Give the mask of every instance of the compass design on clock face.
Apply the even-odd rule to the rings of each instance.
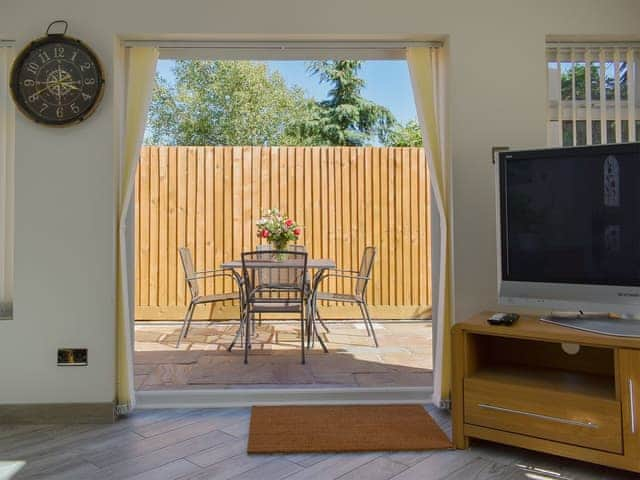
[[[63,126],[79,122],[87,118],[96,108],[103,92],[104,80],[102,69],[96,56],[88,47],[78,40],[58,34],[50,34],[33,42],[22,51],[14,63],[11,76],[11,88],[14,99],[20,110],[29,117],[40,123],[57,126]]]

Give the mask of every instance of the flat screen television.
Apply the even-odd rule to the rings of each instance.
[[[636,315],[640,312],[640,142],[580,147],[503,152],[499,154],[497,174],[498,204],[499,302],[504,305],[536,306],[545,309],[575,311],[604,311]]]

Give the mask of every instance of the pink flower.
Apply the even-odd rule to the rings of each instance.
[[[293,233],[297,236],[299,236],[301,232],[301,229],[298,227],[296,227],[293,231]]]
[[[293,224],[294,223],[292,219],[288,219],[285,222],[285,224],[287,227],[291,227]]]
[[[264,229],[263,229],[261,233],[261,234],[263,238],[267,238],[269,235],[269,234],[268,230]]]

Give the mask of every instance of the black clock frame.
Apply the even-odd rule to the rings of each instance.
[[[10,75],[10,88],[13,99],[19,110],[28,118],[42,125],[57,127],[65,127],[74,125],[85,120],[95,112],[104,94],[105,77],[103,68],[97,56],[90,47],[80,40],[61,34],[57,33],[55,34],[48,34],[29,43],[19,54],[13,64]],[[50,43],[60,43],[70,45],[82,50],[90,59],[94,63],[96,71],[98,75],[98,93],[94,98],[90,107],[76,116],[70,119],[59,121],[41,117],[34,112],[25,108],[19,90],[18,79],[24,63],[32,51]]]

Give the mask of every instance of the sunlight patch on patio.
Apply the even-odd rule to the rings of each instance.
[[[306,365],[300,363],[300,331],[295,322],[264,322],[256,328],[248,365],[244,365],[242,347],[236,347],[231,353],[226,350],[235,335],[237,324],[201,322],[195,323],[178,350],[175,346],[181,325],[177,323],[136,323],[135,381],[137,390],[218,388],[383,387],[424,387],[432,385],[432,330],[430,321],[379,321],[374,323],[380,346],[376,348],[361,322],[343,321],[328,322],[329,332],[320,331],[330,353],[323,353],[318,344],[308,353]]]

